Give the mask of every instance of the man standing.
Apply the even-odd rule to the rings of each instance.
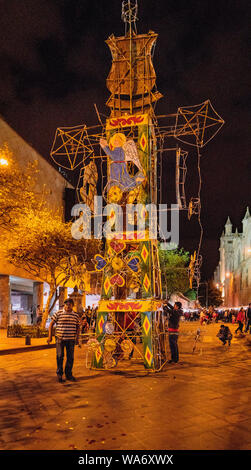
[[[251,325],[251,303],[249,303],[248,308],[246,314],[246,322],[245,333],[248,332],[249,329]]]
[[[169,303],[166,304],[167,309],[169,318],[168,322],[169,343],[171,355],[171,359],[168,363],[177,363],[179,360],[178,339],[179,329],[179,324],[180,318],[182,314],[182,304],[179,302],[175,302],[174,306],[173,306]]]
[[[48,345],[52,340],[52,329],[54,324],[56,324],[56,345],[57,367],[57,376],[60,383],[64,382],[63,377],[63,370],[64,350],[66,349],[67,358],[65,368],[65,375],[67,380],[76,381],[75,377],[72,375],[72,371],[74,359],[74,350],[75,344],[78,344],[80,325],[79,315],[73,311],[74,302],[70,297],[64,301],[64,308],[53,315],[49,328]]]

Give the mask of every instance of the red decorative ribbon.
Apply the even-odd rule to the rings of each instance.
[[[113,127],[116,127],[120,125],[124,126],[129,125],[135,125],[143,122],[144,121],[144,117],[142,116],[134,116],[127,118],[120,118],[113,120],[110,121],[110,125]]]

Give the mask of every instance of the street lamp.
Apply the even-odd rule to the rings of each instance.
[[[204,285],[202,284],[206,285],[206,308],[208,308],[208,287],[209,281],[203,281],[205,282],[201,282],[200,285]]]
[[[13,155],[9,148],[8,149],[8,145],[6,143],[2,146],[4,147],[0,147],[0,166],[3,167],[7,167],[11,163]]]
[[[4,158],[0,158],[0,165],[3,166],[8,166],[9,164],[8,160]]]

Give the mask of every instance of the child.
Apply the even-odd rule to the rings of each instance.
[[[217,335],[218,338],[223,342],[224,346],[228,340],[228,344],[230,347],[232,336],[231,332],[228,326],[222,325],[221,325],[220,329]]]

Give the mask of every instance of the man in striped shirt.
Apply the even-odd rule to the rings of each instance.
[[[66,349],[67,358],[65,368],[65,375],[67,380],[76,381],[75,377],[72,375],[72,371],[74,359],[74,350],[75,344],[78,344],[80,325],[80,320],[78,314],[73,309],[74,304],[73,300],[70,298],[65,300],[63,309],[53,314],[49,328],[48,345],[52,340],[52,329],[55,323],[56,325],[56,345],[57,367],[57,376],[60,383],[64,382],[63,377],[63,372],[64,350]]]

